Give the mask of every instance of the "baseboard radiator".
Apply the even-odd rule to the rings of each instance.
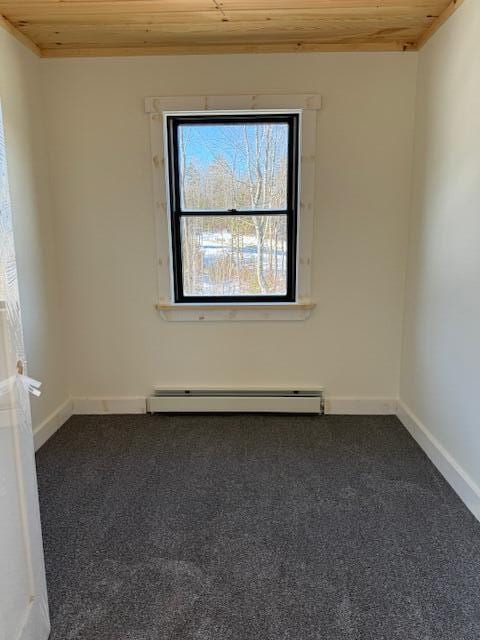
[[[324,414],[324,398],[322,390],[300,389],[246,389],[242,390],[222,389],[156,389],[153,395],[147,398],[147,411],[151,413],[207,413],[211,412],[220,413],[236,412],[269,413],[303,413]]]

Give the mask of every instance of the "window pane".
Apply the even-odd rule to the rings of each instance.
[[[273,216],[195,216],[181,217],[181,234],[184,296],[218,296],[285,295],[287,287],[287,215],[277,215]]]
[[[180,174],[181,210],[201,211],[252,210],[285,210],[287,205],[288,139],[288,123],[279,123],[197,124],[183,124],[178,127],[178,162]]]

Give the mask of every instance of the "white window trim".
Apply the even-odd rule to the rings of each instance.
[[[157,260],[158,289],[159,303],[155,306],[164,320],[177,321],[306,320],[315,306],[311,299],[311,274],[315,183],[316,141],[316,127],[317,113],[321,107],[321,96],[315,94],[255,95],[150,97],[145,99],[145,110],[150,118],[150,124]],[[292,110],[301,112],[300,175],[297,248],[297,301],[290,303],[223,303],[219,304],[205,303],[193,304],[175,303],[172,291],[172,266],[169,207],[166,184],[166,165],[164,149],[164,117],[167,112],[235,112],[244,111]]]

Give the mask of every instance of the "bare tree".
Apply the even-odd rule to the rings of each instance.
[[[183,235],[184,279],[191,291],[206,286],[205,277],[212,287],[225,293],[257,292],[261,294],[276,292],[285,286],[285,271],[286,231],[285,218],[280,215],[268,215],[267,211],[285,208],[287,163],[286,158],[286,139],[276,124],[267,124],[241,125],[242,129],[233,134],[230,127],[222,127],[221,154],[207,137],[202,142],[212,158],[208,164],[187,156],[186,147],[188,140],[185,135],[180,136],[180,163],[184,205],[195,210],[221,210],[231,209],[262,212],[263,215],[212,216],[207,218],[190,218],[185,226]],[[254,261],[255,265],[255,281],[251,280],[252,247],[244,244],[253,234],[255,241]],[[210,237],[209,258],[204,262],[205,245],[201,238]]]

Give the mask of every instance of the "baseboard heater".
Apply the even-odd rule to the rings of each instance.
[[[238,390],[226,389],[156,389],[153,395],[147,398],[147,411],[151,413],[173,413],[177,412],[184,413],[234,412],[283,413],[306,413],[323,414],[324,408],[323,390],[299,389],[251,389]]]

